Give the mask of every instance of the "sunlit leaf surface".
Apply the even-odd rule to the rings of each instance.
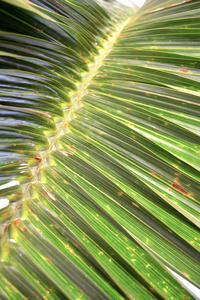
[[[162,1],[150,0],[136,13],[112,1],[74,0],[1,0],[0,53],[0,180],[1,264],[0,299],[92,299],[97,300],[114,299],[194,299],[168,272],[169,268],[196,285],[200,285],[199,268],[200,162],[200,99],[200,45],[199,41],[200,27],[200,7],[198,1]]]

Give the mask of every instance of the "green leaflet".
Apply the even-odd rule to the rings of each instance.
[[[1,5],[0,43],[1,47],[0,94],[0,201],[5,203],[0,212],[2,242],[0,295],[2,299],[194,299],[174,278],[166,267],[168,267],[199,287],[199,205],[200,185],[199,160],[200,156],[199,126],[199,80],[200,70],[198,37],[200,32],[198,0],[180,3],[173,1],[149,1],[136,13],[131,16],[126,8],[112,1],[74,0],[39,0],[25,1],[2,0]]]

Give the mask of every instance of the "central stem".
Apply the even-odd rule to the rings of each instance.
[[[114,44],[129,20],[128,18],[125,22],[118,26],[115,32],[111,35],[109,37],[108,41],[104,44],[104,48],[100,51],[100,55],[96,57],[95,62],[89,66],[89,72],[83,77],[84,83],[78,87],[78,92],[71,93],[70,97],[71,101],[71,105],[64,114],[63,120],[57,124],[57,131],[54,137],[49,140],[49,147],[47,150],[40,154],[41,158],[40,157],[40,162],[38,166],[32,168],[32,172],[33,176],[31,181],[24,187],[23,196],[16,207],[11,219],[9,221],[4,232],[4,239],[6,238],[5,235],[6,230],[15,219],[20,217],[17,215],[18,209],[22,203],[31,198],[31,188],[32,184],[40,181],[39,177],[40,171],[43,167],[49,166],[48,157],[50,153],[58,148],[57,143],[57,139],[61,137],[62,135],[66,134],[66,128],[68,127],[68,123],[74,118],[73,114],[76,110],[82,106],[81,100],[86,93],[89,85],[97,73],[103,62],[108,55],[112,49]]]

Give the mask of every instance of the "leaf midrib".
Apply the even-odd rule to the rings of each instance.
[[[87,89],[90,84],[97,73],[99,69],[102,65],[105,59],[109,54],[111,52],[116,41],[127,24],[131,19],[129,16],[127,19],[120,24],[116,26],[116,30],[108,36],[108,41],[104,42],[103,49],[99,51],[99,55],[95,58],[95,62],[89,65],[88,64],[89,72],[82,75],[83,83],[77,85],[77,91],[69,93],[69,98],[71,105],[69,109],[68,108],[65,114],[65,107],[63,110],[64,116],[62,122],[56,123],[56,133],[52,139],[48,137],[49,143],[49,148],[45,151],[39,151],[38,153],[41,158],[39,165],[36,167],[31,167],[32,173],[32,179],[25,187],[21,186],[23,190],[23,195],[15,209],[6,227],[2,236],[2,241],[4,241],[4,237],[6,233],[7,229],[13,222],[16,217],[18,210],[22,203],[30,199],[31,191],[31,185],[36,183],[40,181],[38,175],[41,169],[45,167],[49,166],[48,157],[51,152],[58,149],[57,143],[57,139],[66,134],[66,130],[70,121],[75,118],[74,112],[82,106],[81,100],[87,93]]]

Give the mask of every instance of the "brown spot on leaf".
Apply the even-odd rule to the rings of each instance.
[[[86,134],[82,136],[86,137],[88,140],[93,140]]]
[[[14,224],[16,226],[17,226],[20,220],[20,218],[16,218],[18,219],[15,219]]]
[[[74,151],[75,151],[75,147],[70,145],[69,144],[69,148]]]
[[[184,194],[187,195],[188,195],[188,193],[181,185],[176,183],[172,183],[172,187]]]
[[[121,192],[118,192],[118,196],[124,195],[123,194],[122,190]]]
[[[41,162],[42,159],[40,155],[38,155],[33,158],[35,159],[40,162]]]
[[[184,69],[180,69],[177,71],[184,73],[189,73],[191,71]]]
[[[132,205],[138,207],[139,207],[137,204],[132,202]]]
[[[27,233],[28,233],[28,230],[24,227],[20,227],[21,230]]]

